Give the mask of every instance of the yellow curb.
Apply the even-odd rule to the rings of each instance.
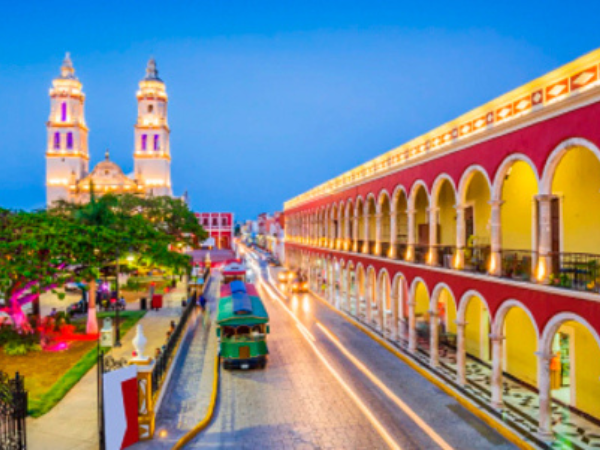
[[[368,336],[381,345],[437,387],[456,400],[469,411],[522,450],[538,450],[539,448],[526,442],[515,432],[499,422],[478,408],[453,389],[443,383],[428,371],[421,367],[405,355],[400,352],[384,340],[367,328],[341,311],[336,308],[318,294],[311,290],[311,292],[316,298]]]
[[[215,358],[214,374],[211,398],[206,416],[192,429],[183,436],[174,446],[171,450],[178,450],[183,448],[183,446],[190,442],[200,432],[208,426],[213,417],[218,395],[219,374],[220,362],[220,357],[218,352]]]

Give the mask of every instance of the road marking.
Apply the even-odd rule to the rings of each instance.
[[[317,325],[330,341],[334,343],[338,349],[378,387],[407,415],[435,442],[444,450],[452,450],[453,448],[424,421],[404,402],[395,394],[377,377],[361,362],[347,350],[347,349],[329,329],[319,322],[317,322]]]
[[[392,450],[403,450],[395,441],[380,422],[352,389],[342,378],[336,370],[331,365],[327,359],[323,354],[316,346],[314,337],[310,332],[299,320],[272,289],[268,286],[261,276],[260,281],[260,286],[264,288],[270,294],[270,298],[275,299],[296,322],[300,331],[310,346],[325,366],[372,424],[380,435]]]

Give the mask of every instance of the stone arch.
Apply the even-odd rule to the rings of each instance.
[[[456,195],[457,189],[454,179],[447,173],[442,173],[437,176],[432,185],[430,194],[432,205],[437,206],[437,198],[440,190],[443,185],[444,181],[448,181]]]
[[[574,137],[564,141],[554,148],[548,157],[542,171],[542,176],[540,186],[540,194],[545,195],[550,195],[552,192],[552,181],[557,168],[564,155],[572,148],[582,147],[592,151],[592,152],[600,162],[600,149],[592,142],[586,139],[578,137]]]
[[[522,153],[513,153],[503,160],[497,170],[493,182],[491,192],[491,197],[492,201],[500,201],[502,198],[502,189],[506,175],[512,166],[517,162],[523,162],[529,166],[535,176],[537,186],[540,187],[540,178],[536,167],[532,160],[526,155]]]
[[[425,192],[428,204],[431,204],[431,197],[428,189],[426,184],[423,180],[419,179],[414,182],[411,188],[410,193],[408,197],[408,208],[415,209],[415,203],[418,192],[422,188]]]
[[[459,200],[461,204],[465,202],[466,198],[466,193],[469,183],[474,175],[478,172],[482,174],[485,179],[487,183],[488,188],[491,195],[492,189],[492,184],[489,176],[486,170],[483,166],[475,164],[468,167],[463,173],[460,180],[458,189],[457,193]]]
[[[510,299],[504,301],[497,310],[494,317],[492,328],[492,333],[499,336],[503,334],[503,326],[508,312],[514,307],[522,309],[527,315],[531,321],[536,333],[536,338],[539,339],[540,335],[538,324],[533,314],[527,306],[519,300]]]
[[[589,330],[600,348],[600,336],[595,328],[584,318],[576,313],[568,312],[562,312],[555,315],[548,321],[543,330],[540,340],[540,346],[539,350],[544,353],[550,353],[551,351],[552,340],[561,325],[569,321],[573,321],[582,325]]]

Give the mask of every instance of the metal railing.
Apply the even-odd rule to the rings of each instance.
[[[560,253],[550,253],[550,258],[551,264],[549,277],[551,285],[569,289],[599,293],[600,291],[600,255],[595,254],[579,253],[562,252]]]
[[[437,265],[441,267],[448,268],[454,268],[454,259],[456,252],[456,246],[452,245],[435,245],[432,250],[436,252],[437,260]]]
[[[491,253],[491,247],[488,245],[482,245],[469,246],[464,248],[464,270],[467,271],[479,273],[488,273],[489,261]]]
[[[406,259],[407,245],[406,243],[397,243],[396,245],[395,243],[396,249],[396,254],[395,259],[400,260],[404,260]]]
[[[196,305],[195,297],[188,298],[188,300],[179,322],[175,326],[166,343],[164,349],[156,359],[156,362],[152,372],[152,383],[153,395],[157,395],[163,383],[171,363],[179,344],[189,318]],[[204,277],[208,281],[203,290],[208,289],[211,281],[207,270]]]
[[[380,244],[380,255],[383,257],[389,257],[390,247],[391,249],[391,244],[388,242],[383,242],[381,243]]]
[[[423,245],[415,244],[413,247],[414,256],[412,261],[419,264],[423,264],[427,263],[427,257],[429,249],[429,245]]]
[[[501,267],[501,277],[522,281],[531,281],[534,277],[534,263],[536,259],[536,253],[530,250],[501,249],[500,253]]]
[[[357,243],[357,251],[358,253],[362,253],[364,244],[365,241],[360,239],[356,241]]]
[[[367,241],[367,252],[365,253],[373,255],[375,253],[376,243],[374,240],[369,240],[371,241]]]
[[[27,449],[26,430],[26,421],[28,401],[28,394],[24,387],[24,378],[17,372],[14,379],[10,379],[6,373],[0,371],[0,449],[23,450]]]

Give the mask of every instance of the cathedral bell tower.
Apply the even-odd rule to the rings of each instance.
[[[88,129],[85,122],[84,111],[85,96],[82,90],[82,85],[75,75],[75,71],[68,52],[61,67],[61,75],[53,80],[49,95],[51,103],[50,115],[47,124],[46,177],[47,204],[50,205],[58,199],[68,200],[71,187],[73,183],[87,175],[89,162],[88,143]]]
[[[148,63],[145,77],[139,84],[139,89],[137,93],[138,107],[138,118],[135,127],[134,176],[137,182],[145,187],[145,193],[159,196],[164,195],[172,196],[171,184],[169,128],[167,120],[167,107],[168,99],[163,81],[159,78],[155,60],[151,58]]]

